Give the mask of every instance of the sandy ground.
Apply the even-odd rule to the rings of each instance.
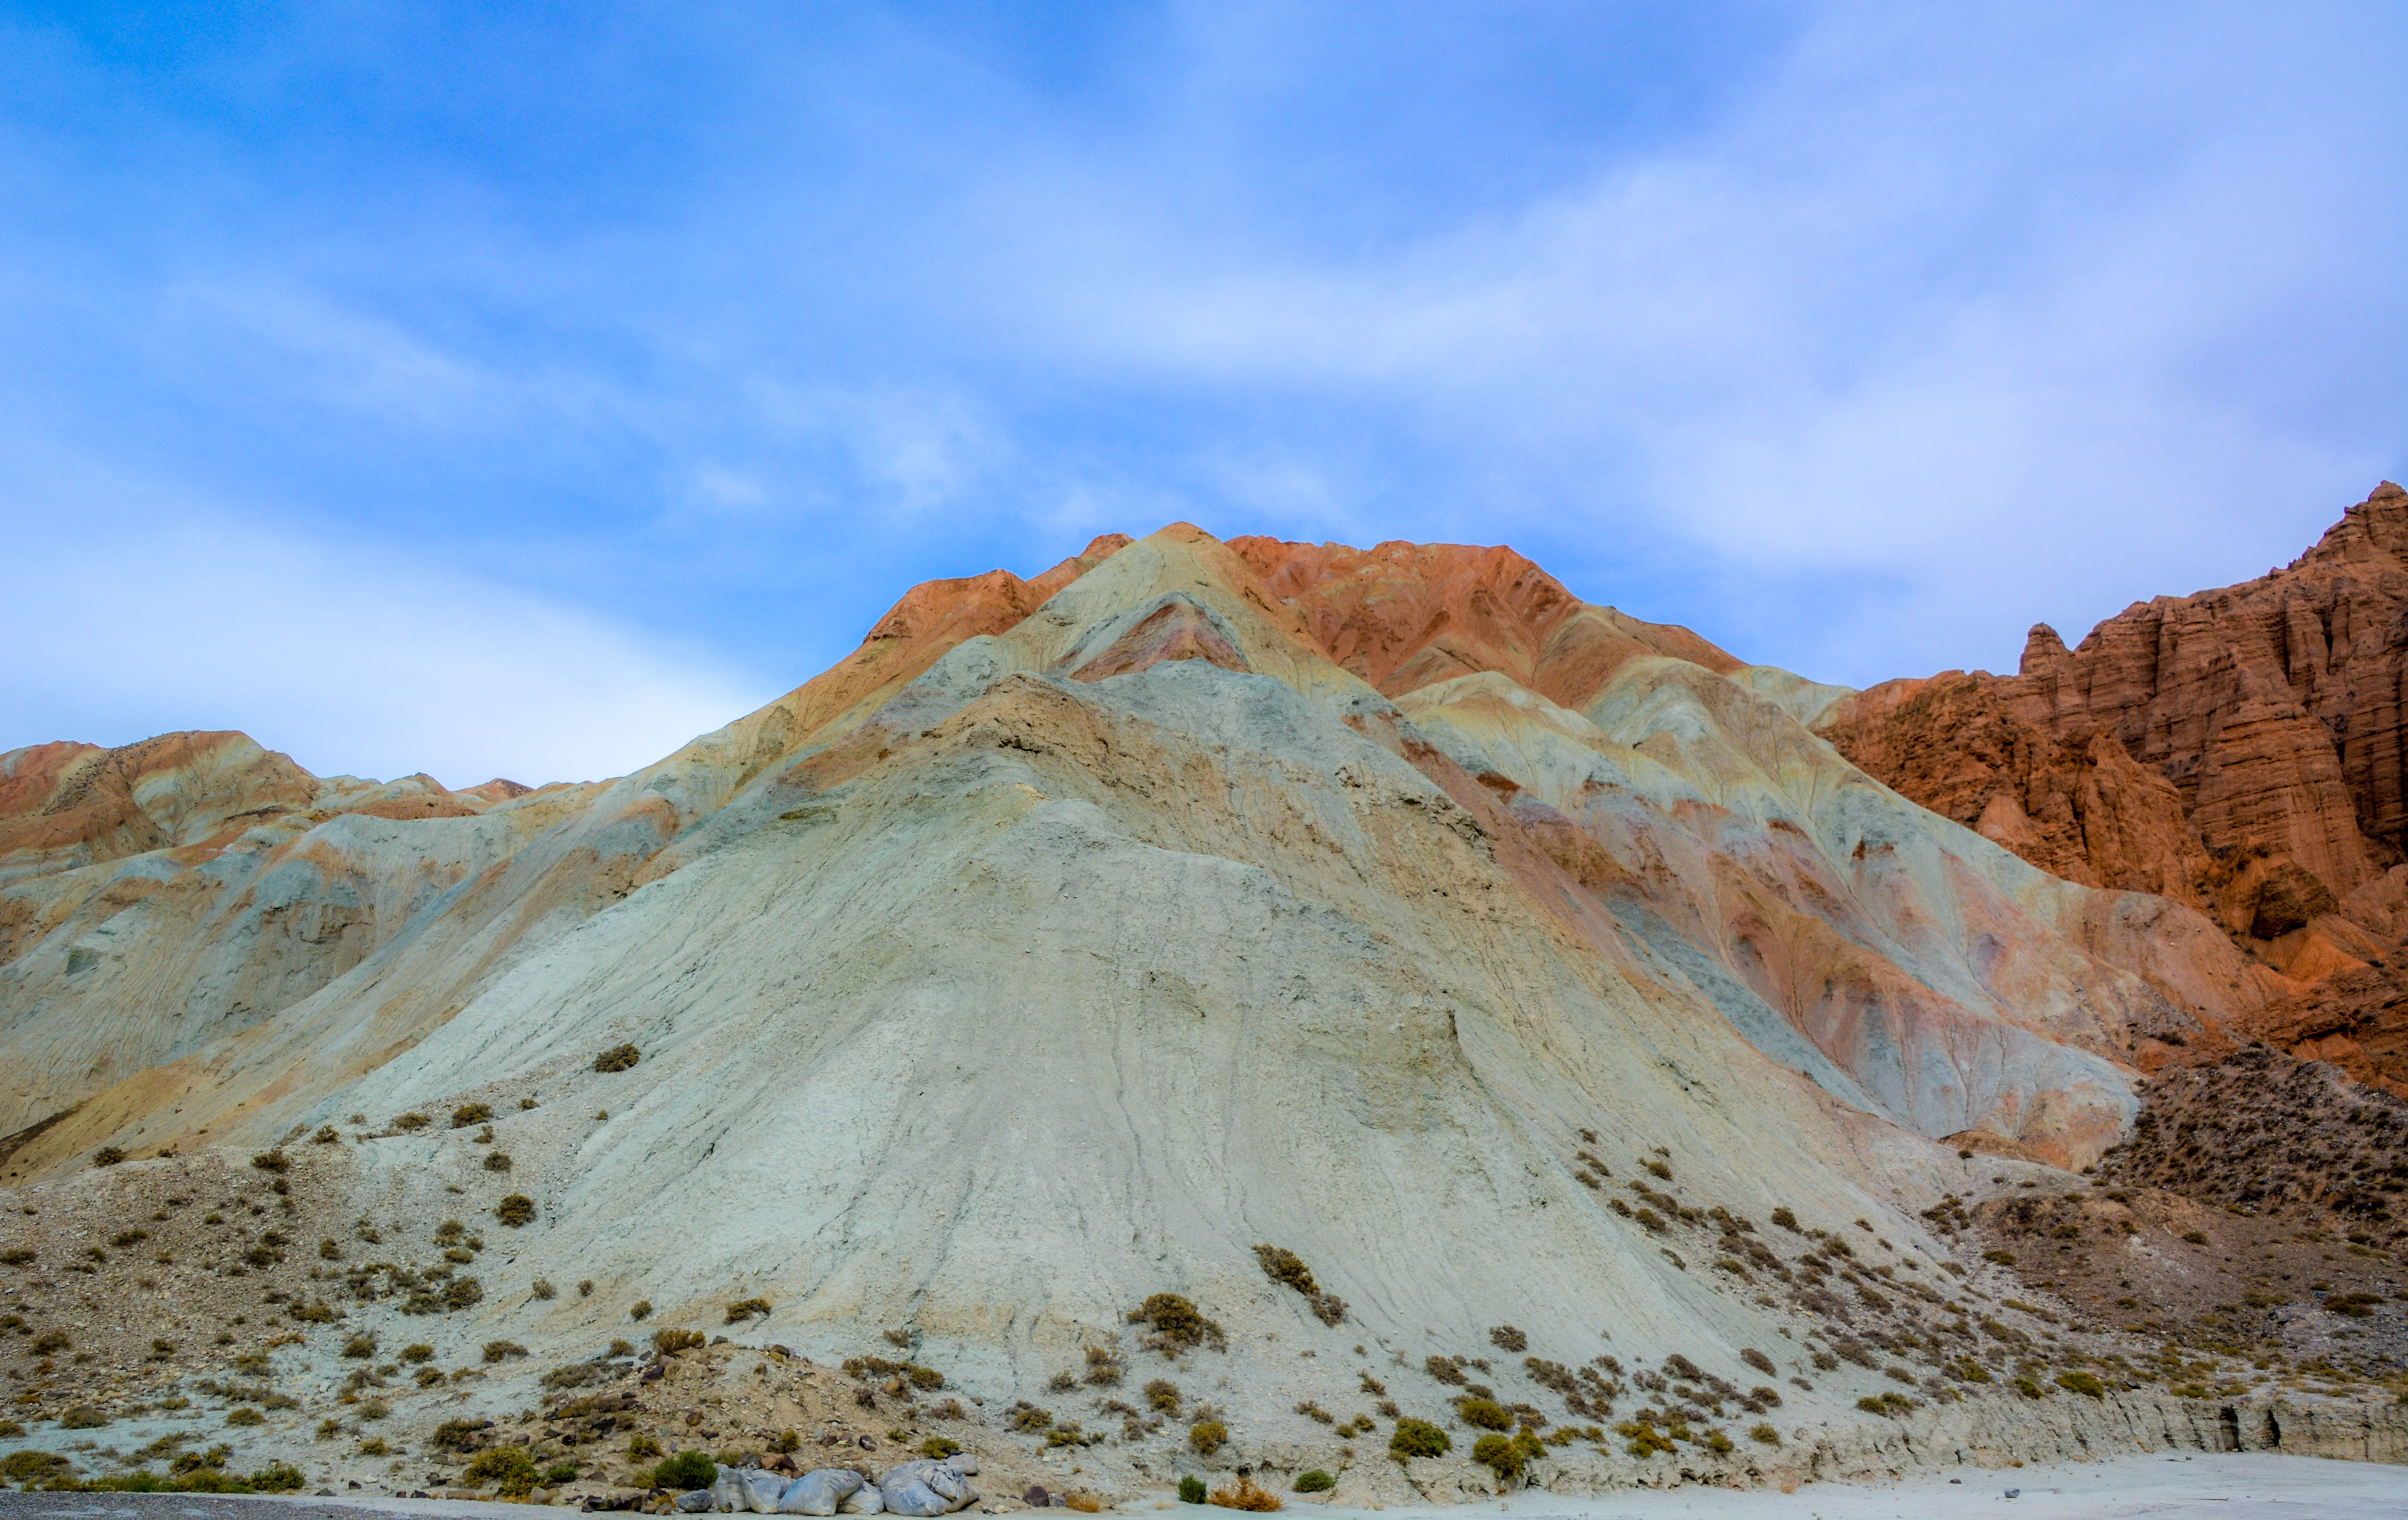
[[[2028,1520],[2101,1520],[2130,1515],[2191,1520],[2316,1520],[2342,1514],[2362,1520],[2408,1515],[2408,1468],[2270,1455],[2216,1455],[2122,1459],[2092,1464],[1928,1476],[1888,1485],[1812,1484],[1792,1494],[1718,1491],[1696,1486],[1574,1500],[1534,1492],[1495,1505],[1512,1520],[1938,1520],[2018,1516]],[[525,1515],[525,1508],[480,1501],[400,1499],[370,1495],[266,1497],[0,1492],[0,1520],[359,1520],[362,1512],[432,1516]],[[1477,1520],[1486,1506],[1364,1511],[1290,1502],[1286,1511],[1303,1520]],[[1127,1513],[1175,1511],[1184,1507],[1157,1500],[1128,1505]]]

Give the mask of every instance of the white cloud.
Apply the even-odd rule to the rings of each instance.
[[[18,576],[10,612],[11,658],[0,671],[1,748],[61,738],[118,744],[167,729],[240,727],[318,774],[404,775],[423,770],[457,788],[500,775],[530,784],[624,774],[775,695],[710,657],[622,621],[516,590],[478,574],[473,545],[307,540],[185,502],[170,513],[142,483],[79,471],[71,484],[49,479],[50,511],[23,514],[13,547],[39,573]]]

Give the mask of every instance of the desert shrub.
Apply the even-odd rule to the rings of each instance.
[[[941,1459],[956,1454],[963,1449],[959,1443],[947,1438],[938,1436],[929,1438],[922,1443],[920,1450],[923,1456],[933,1459]]]
[[[1510,1354],[1520,1355],[1527,1350],[1527,1336],[1511,1324],[1492,1326],[1488,1333],[1492,1343]]]
[[[1501,1431],[1512,1429],[1515,1422],[1512,1412],[1492,1398],[1466,1398],[1458,1401],[1456,1407],[1458,1415],[1466,1424],[1487,1430]]]
[[[494,1210],[494,1216],[506,1226],[516,1228],[530,1223],[536,1216],[536,1209],[532,1199],[523,1194],[513,1194],[503,1198]]]
[[[20,1247],[10,1249],[4,1253],[0,1253],[0,1262],[12,1266],[20,1266],[31,1264],[37,1258],[37,1253],[32,1248]]]
[[[341,1355],[350,1358],[366,1358],[373,1356],[378,1348],[378,1340],[373,1332],[362,1332],[351,1336],[342,1347]]]
[[[649,1435],[638,1432],[631,1436],[625,1455],[632,1458],[658,1458],[662,1454],[662,1449],[656,1440]]]
[[[1147,1324],[1154,1333],[1149,1342],[1168,1355],[1206,1342],[1219,1344],[1225,1339],[1221,1326],[1205,1316],[1185,1297],[1167,1292],[1151,1295],[1139,1309],[1128,1315],[1129,1322]]]
[[[1088,1385],[1101,1387],[1117,1386],[1123,1382],[1125,1370],[1125,1365],[1115,1350],[1105,1346],[1089,1346],[1084,1353],[1087,1364],[1083,1379]]]
[[[1259,1513],[1276,1512],[1283,1508],[1283,1501],[1274,1494],[1255,1484],[1250,1477],[1240,1477],[1235,1485],[1213,1490],[1209,1498],[1210,1503],[1215,1506]]]
[[[273,1149],[252,1155],[251,1163],[253,1168],[273,1173],[280,1173],[288,1169],[289,1162],[280,1149]]]
[[[139,1228],[132,1228],[111,1235],[108,1239],[108,1244],[115,1248],[123,1249],[148,1239],[147,1231]]]
[[[1709,1431],[1704,1439],[1704,1442],[1709,1449],[1718,1455],[1728,1455],[1733,1449],[1733,1444],[1727,1434],[1718,1429]]]
[[[464,1470],[463,1479],[466,1484],[478,1486],[491,1485],[506,1498],[522,1498],[538,1484],[540,1474],[527,1448],[511,1445],[493,1447],[477,1455]]]
[[[1268,1244],[1259,1244],[1254,1248],[1266,1276],[1309,1298],[1319,1292],[1318,1286],[1311,1270],[1292,1250]]]
[[[482,1427],[479,1423],[466,1420],[451,1420],[440,1423],[428,1437],[437,1450],[466,1451],[472,1449],[476,1442],[478,1432]]]
[[[613,1356],[624,1356],[632,1355],[635,1349],[632,1343],[623,1339],[614,1338],[609,1343],[608,1355]]]
[[[1745,1348],[1741,1351],[1740,1357],[1744,1364],[1767,1375],[1777,1374],[1777,1368],[1770,1358],[1762,1352],[1753,1348]]]
[[[2196,1245],[2205,1245],[2209,1243],[2209,1239],[2204,1232],[2197,1230],[2191,1230],[2184,1233],[2181,1237],[2184,1241]]]
[[[2057,1385],[2074,1393],[2095,1399],[2103,1399],[2105,1389],[2100,1380],[2090,1373],[2082,1371],[2069,1371],[2058,1374],[2054,1380]]]
[[[518,1343],[504,1340],[495,1340],[484,1343],[482,1350],[482,1361],[487,1364],[494,1364],[509,1359],[522,1359],[528,1355],[526,1348]]]
[[[638,1299],[630,1309],[630,1317],[637,1321],[642,1321],[650,1316],[653,1307],[649,1299]]]
[[[532,1283],[530,1290],[532,1295],[536,1299],[549,1301],[556,1296],[556,1287],[547,1279],[538,1277]]]
[[[1068,1370],[1055,1372],[1048,1381],[1046,1386],[1049,1392],[1060,1393],[1075,1391],[1079,1384],[1079,1379],[1077,1373]]]
[[[333,1125],[325,1125],[319,1127],[312,1137],[312,1143],[339,1143],[339,1136]]]
[[[95,1407],[88,1405],[76,1405],[64,1411],[57,1421],[62,1429],[87,1429],[103,1427],[109,1423],[108,1416]]]
[[[1751,1427],[1748,1433],[1751,1440],[1766,1445],[1777,1447],[1782,1444],[1782,1439],[1777,1429],[1769,1423],[1758,1423]]]
[[[1174,1414],[1180,1410],[1182,1399],[1181,1391],[1176,1384],[1167,1380],[1155,1379],[1148,1383],[1143,1389],[1149,1407],[1154,1410]]]
[[[1769,1217],[1774,1225],[1796,1233],[1803,1233],[1795,1213],[1786,1206],[1773,1208]]]
[[[1438,1355],[1426,1357],[1425,1371],[1435,1380],[1446,1384],[1462,1385],[1466,1380],[1459,1365],[1454,1359]]]
[[[1451,1438],[1435,1424],[1416,1418],[1407,1417],[1399,1420],[1392,1435],[1389,1446],[1391,1455],[1400,1460],[1417,1457],[1434,1457],[1445,1455],[1452,1447]]]
[[[37,1357],[48,1356],[71,1346],[71,1340],[64,1332],[53,1330],[45,1332],[35,1340],[32,1346],[32,1354]]]
[[[1005,1419],[1008,1427],[1020,1433],[1034,1433],[1049,1429],[1054,1422],[1051,1412],[1027,1403],[1024,1400],[1015,1404],[1006,1414]]]
[[[434,1354],[432,1346],[424,1343],[412,1343],[405,1347],[400,1355],[400,1361],[408,1364],[421,1364],[431,1360]]]
[[[481,1300],[482,1291],[480,1283],[475,1277],[457,1277],[447,1283],[441,1298],[447,1309],[452,1311],[464,1310]]]
[[[1220,1449],[1226,1441],[1227,1432],[1226,1427],[1220,1421],[1207,1420],[1193,1426],[1189,1432],[1189,1444],[1197,1454],[1208,1457]]]
[[[546,1469],[541,1475],[540,1482],[546,1485],[555,1486],[574,1481],[580,1473],[575,1463],[562,1462]]]
[[[488,1154],[482,1163],[484,1169],[495,1172],[507,1172],[512,1169],[512,1159],[509,1153],[496,1151]]]
[[[669,1355],[703,1346],[707,1338],[699,1331],[668,1327],[664,1327],[655,1331],[652,1338],[652,1343],[658,1354]]]
[[[1675,1353],[1666,1357],[1663,1363],[1664,1371],[1670,1376],[1692,1384],[1705,1381],[1702,1371],[1684,1355]]]
[[[614,1073],[630,1069],[639,1062],[642,1054],[638,1047],[631,1043],[623,1043],[598,1054],[593,1064],[593,1070],[602,1073]]]
[[[69,1465],[66,1458],[51,1453],[29,1449],[12,1453],[0,1460],[0,1477],[30,1484],[63,1473]]]
[[[581,1280],[578,1284],[578,1293],[580,1298],[590,1297],[594,1290],[595,1285],[592,1280]]]
[[[1471,1455],[1474,1460],[1489,1467],[1500,1482],[1512,1479],[1522,1472],[1528,1455],[1524,1440],[1498,1434],[1488,1434],[1481,1436],[1474,1443]],[[1538,1447],[1541,1443],[1529,1437],[1527,1446]]]
[[[1192,1473],[1182,1477],[1178,1485],[1178,1496],[1181,1501],[1189,1504],[1205,1504],[1208,1497],[1206,1485],[1201,1478]]]
[[[1300,1493],[1318,1493],[1331,1491],[1336,1485],[1336,1479],[1326,1470],[1315,1469],[1298,1474],[1293,1486],[1295,1491]]]
[[[240,1406],[229,1412],[225,1417],[225,1424],[232,1427],[255,1427],[265,1424],[265,1416],[256,1409],[247,1406]]]
[[[653,1469],[652,1479],[655,1486],[674,1490],[688,1491],[710,1487],[717,1476],[718,1466],[706,1455],[698,1451],[686,1451],[663,1460]]]
[[[755,1297],[729,1304],[725,1311],[725,1324],[732,1325],[741,1323],[754,1317],[767,1317],[771,1312],[771,1305],[766,1298]]]
[[[126,1159],[126,1154],[122,1149],[113,1146],[106,1146],[95,1152],[93,1158],[93,1166],[97,1167],[108,1167],[119,1164]]]
[[[1916,1401],[1896,1392],[1885,1392],[1878,1395],[1860,1398],[1856,1402],[1857,1408],[1868,1412],[1893,1417],[1917,1407]]]
[[[401,1114],[392,1121],[392,1128],[402,1132],[411,1132],[427,1127],[433,1121],[425,1114],[412,1111]]]
[[[455,1129],[485,1123],[493,1117],[493,1110],[488,1103],[472,1103],[460,1106],[453,1111],[450,1126]]]

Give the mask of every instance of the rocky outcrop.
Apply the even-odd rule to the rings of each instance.
[[[2292,566],[2234,587],[2133,605],[2069,650],[2050,627],[2034,627],[2015,677],[1956,673],[1876,687],[1837,704],[1819,723],[1832,741],[1878,778],[2068,879],[2150,890],[2201,907],[2293,980],[2314,981],[2365,963],[2348,927],[2315,928],[2329,914],[2388,937],[2394,930],[2343,908],[2408,853],[2408,760],[2401,736],[2401,689],[2408,677],[2408,494],[2386,481]]]

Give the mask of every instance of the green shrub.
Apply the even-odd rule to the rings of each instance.
[[[300,1470],[287,1464],[276,1464],[253,1472],[247,1481],[253,1489],[265,1493],[296,1493],[307,1481]]]
[[[29,1484],[62,1474],[69,1466],[66,1458],[51,1453],[36,1450],[21,1450],[0,1459],[0,1477]]]
[[[1210,1456],[1226,1443],[1227,1437],[1226,1427],[1219,1421],[1207,1420],[1191,1427],[1189,1434],[1189,1444],[1199,1455]]]
[[[658,1458],[662,1454],[662,1448],[653,1437],[639,1432],[632,1435],[625,1454],[632,1458]]]
[[[1177,1385],[1167,1380],[1157,1379],[1149,1382],[1143,1389],[1149,1407],[1156,1411],[1176,1415],[1181,1406],[1182,1395]]]
[[[1400,1460],[1417,1457],[1434,1457],[1445,1455],[1451,1448],[1451,1440],[1443,1430],[1429,1422],[1416,1418],[1407,1417],[1399,1420],[1392,1435],[1389,1446],[1391,1455]]]
[[[1192,1473],[1182,1477],[1178,1485],[1178,1497],[1182,1502],[1199,1505],[1206,1502],[1208,1495],[1207,1485],[1201,1478]]]
[[[1160,1293],[1149,1297],[1140,1307],[1128,1316],[1130,1322],[1148,1324],[1154,1332],[1153,1341],[1169,1354],[1207,1342],[1219,1343],[1225,1338],[1221,1326],[1204,1316],[1190,1300],[1177,1294]]]
[[[1512,1438],[1498,1434],[1482,1435],[1475,1442],[1471,1454],[1474,1460],[1489,1467],[1500,1482],[1517,1476],[1523,1470],[1525,1458],[1521,1448]]]
[[[1717,1429],[1709,1431],[1704,1439],[1705,1445],[1717,1455],[1728,1455],[1733,1449],[1733,1444],[1727,1434]]]
[[[944,1437],[929,1437],[920,1447],[922,1456],[933,1459],[941,1459],[954,1455],[963,1450],[959,1443]]]
[[[615,1073],[633,1068],[642,1057],[638,1047],[631,1043],[624,1043],[600,1053],[594,1061],[593,1070],[602,1073]]]
[[[1318,1493],[1330,1491],[1336,1484],[1336,1479],[1326,1470],[1313,1469],[1297,1475],[1293,1490],[1299,1493]]]
[[[717,1465],[706,1455],[698,1451],[687,1451],[663,1460],[652,1470],[653,1485],[664,1488],[683,1491],[710,1487],[717,1475]]]
[[[2105,1388],[2098,1378],[2088,1372],[2079,1371],[2069,1371],[2058,1374],[2054,1380],[2058,1386],[2090,1398],[2103,1400]]]
[[[1765,1445],[1776,1447],[1782,1445],[1782,1439],[1777,1429],[1769,1423],[1758,1423],[1751,1427],[1748,1433],[1751,1440]]]
[[[464,1482],[474,1486],[494,1486],[504,1498],[522,1498],[538,1484],[540,1474],[529,1451],[524,1447],[509,1445],[493,1447],[478,1454],[467,1466],[463,1475]]]
[[[1512,1429],[1515,1423],[1512,1412],[1491,1398],[1466,1398],[1457,1402],[1457,1414],[1467,1425],[1492,1431],[1504,1431]]]

